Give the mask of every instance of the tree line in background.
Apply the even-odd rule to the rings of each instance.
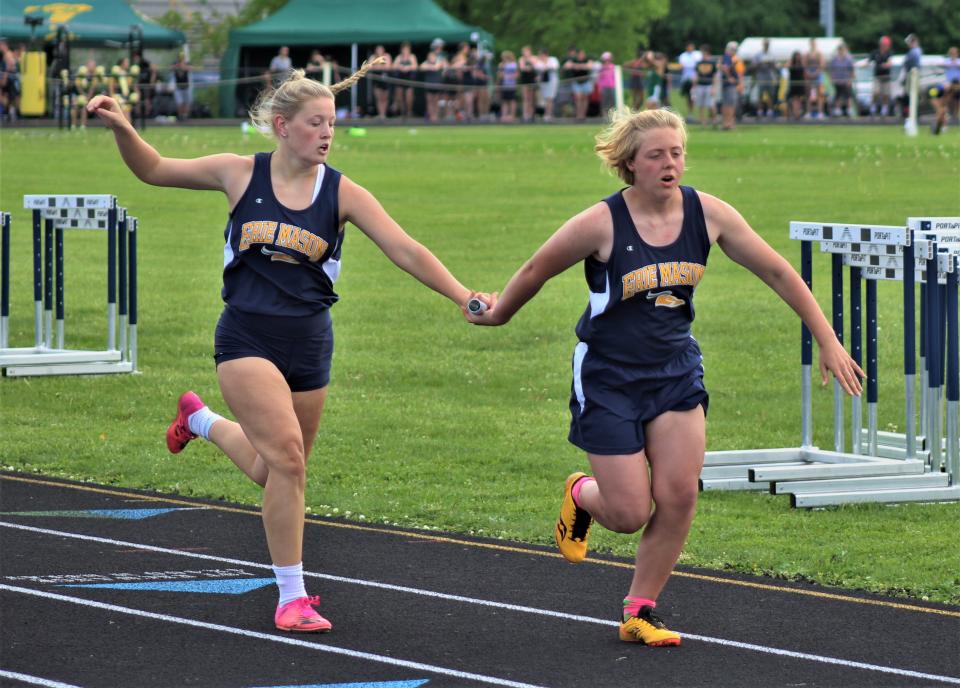
[[[706,0],[499,0],[436,0],[451,15],[467,23],[481,26],[495,36],[497,48],[515,49],[523,45],[545,46],[556,55],[564,55],[571,44],[596,54],[609,49],[619,62],[629,59],[639,48],[659,50],[673,57],[683,51],[687,42],[710,43],[715,51],[721,51],[726,42],[752,36],[822,36],[825,32],[819,21],[819,2],[815,0],[756,0],[749,2]],[[880,35],[890,35],[896,52],[907,52],[903,40],[910,32],[919,35],[925,54],[943,54],[960,40],[960,2],[953,0],[835,0],[835,34],[843,38],[853,53],[865,53],[875,48]]]
[[[557,56],[565,55],[568,47],[575,45],[597,55],[609,49],[619,61],[627,61],[640,49],[654,49],[676,57],[689,41],[710,43],[716,53],[729,41],[752,36],[823,36],[817,0],[756,0],[749,2],[706,0],[495,0],[435,0],[447,12],[466,23],[482,27],[495,36],[496,48],[518,51],[521,46],[545,47]],[[844,38],[852,53],[865,53],[875,48],[880,35],[890,35],[896,52],[906,52],[903,40],[908,33],[916,33],[926,54],[944,54],[949,46],[960,42],[960,0],[835,0],[835,34]],[[183,31],[191,36],[194,62],[225,53],[230,30],[262,20],[285,5],[288,0],[249,0],[235,16],[215,17],[206,21],[198,13],[186,16],[171,10],[159,20],[163,26]]]

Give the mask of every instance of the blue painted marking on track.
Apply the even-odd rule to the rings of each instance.
[[[429,682],[429,679],[417,679],[413,680],[378,682],[363,682],[328,684],[304,684],[280,686],[259,687],[262,688],[417,688],[424,685]]]
[[[136,520],[141,520],[176,511],[187,510],[182,508],[153,508],[151,509],[112,509],[90,510],[91,513],[104,518],[110,518]]]
[[[187,581],[155,581],[120,583],[78,584],[63,585],[58,587],[83,588],[92,588],[126,590],[144,590],[178,592],[239,595],[275,583],[275,578],[246,578],[240,579],[201,580]]]
[[[15,516],[56,517],[91,518],[107,518],[133,520],[141,520],[176,511],[191,510],[197,509],[188,507],[186,508],[164,508],[142,509],[99,509],[77,510],[32,511],[14,512],[0,512],[0,515]]]

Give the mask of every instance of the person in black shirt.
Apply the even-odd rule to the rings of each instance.
[[[870,54],[869,61],[873,66],[874,87],[873,92],[873,102],[870,113],[885,117],[889,114],[891,93],[891,39],[887,36],[881,36],[877,48]]]

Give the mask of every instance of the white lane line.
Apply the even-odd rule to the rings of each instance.
[[[50,680],[34,676],[10,671],[0,670],[0,677],[13,679],[27,684],[42,686],[46,688],[79,688],[78,686]]]
[[[468,597],[366,580],[305,571],[303,576],[424,596],[428,597],[556,618],[571,621],[618,627],[617,621]],[[960,686],[960,677],[933,674],[818,655],[706,636],[691,634],[680,631],[686,639],[751,651],[802,660],[941,682]],[[248,561],[184,551],[75,533],[46,529],[0,521],[0,527],[6,527],[60,537],[64,537],[124,547],[130,547],[167,554],[229,563],[253,568],[272,569],[269,565]]]
[[[68,603],[91,607],[107,611],[135,616],[157,621],[164,621],[224,633],[273,642],[366,660],[414,670],[427,672],[510,688],[543,688],[535,685],[412,661],[287,637],[264,633],[164,614],[149,612],[137,609],[25,588],[0,584],[0,589]]]

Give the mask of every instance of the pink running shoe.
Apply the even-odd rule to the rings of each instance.
[[[312,605],[320,605],[320,596],[299,598],[277,608],[275,615],[275,624],[277,629],[294,632],[327,632],[331,630],[332,624],[315,610]]]
[[[177,415],[166,431],[166,441],[168,449],[173,455],[182,451],[189,442],[197,436],[189,430],[188,420],[189,416],[202,408],[204,404],[197,394],[192,391],[187,391],[179,398],[177,411]]]

